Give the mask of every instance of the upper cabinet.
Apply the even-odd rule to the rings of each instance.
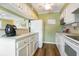
[[[67,24],[73,23],[74,22],[78,22],[76,19],[75,14],[73,12],[77,9],[79,8],[79,4],[75,3],[77,4],[73,3],[71,4],[70,4],[66,7],[62,13],[60,18],[64,17],[62,18],[64,18],[64,22]]]
[[[27,27],[28,22],[27,24],[28,20],[28,19],[23,18],[15,15],[4,10],[5,9],[0,9],[0,29],[4,29],[7,23],[8,24],[12,24],[16,25],[17,28],[22,28]]]
[[[37,17],[34,17],[33,14],[33,10],[31,10],[27,4],[19,3],[8,3],[4,4],[5,3],[1,4],[0,5],[1,7],[5,8],[11,12],[16,14],[25,18],[32,19],[37,19]],[[36,16],[36,15],[35,14],[35,16]]]
[[[26,4],[18,3],[14,5],[21,11],[19,12],[21,12],[29,19],[37,19],[37,17],[33,10]]]

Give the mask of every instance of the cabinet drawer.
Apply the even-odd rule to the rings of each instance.
[[[19,41],[18,41],[16,45],[17,45],[17,48],[19,48],[23,46],[24,45],[29,43],[28,40],[30,39],[23,39]]]

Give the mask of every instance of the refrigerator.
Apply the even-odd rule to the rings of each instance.
[[[43,21],[41,20],[33,20],[31,21],[30,22],[30,32],[37,33],[38,33],[38,44],[39,48],[42,48],[43,44]]]

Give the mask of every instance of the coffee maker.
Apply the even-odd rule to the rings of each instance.
[[[5,30],[6,36],[11,37],[12,36],[16,36],[16,26],[14,25],[7,24],[5,28]]]

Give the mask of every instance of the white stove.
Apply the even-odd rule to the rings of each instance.
[[[64,51],[66,56],[79,56],[79,40],[77,38],[75,41],[75,38],[67,37],[66,36],[67,39],[65,40],[65,44],[64,48],[65,46]]]

